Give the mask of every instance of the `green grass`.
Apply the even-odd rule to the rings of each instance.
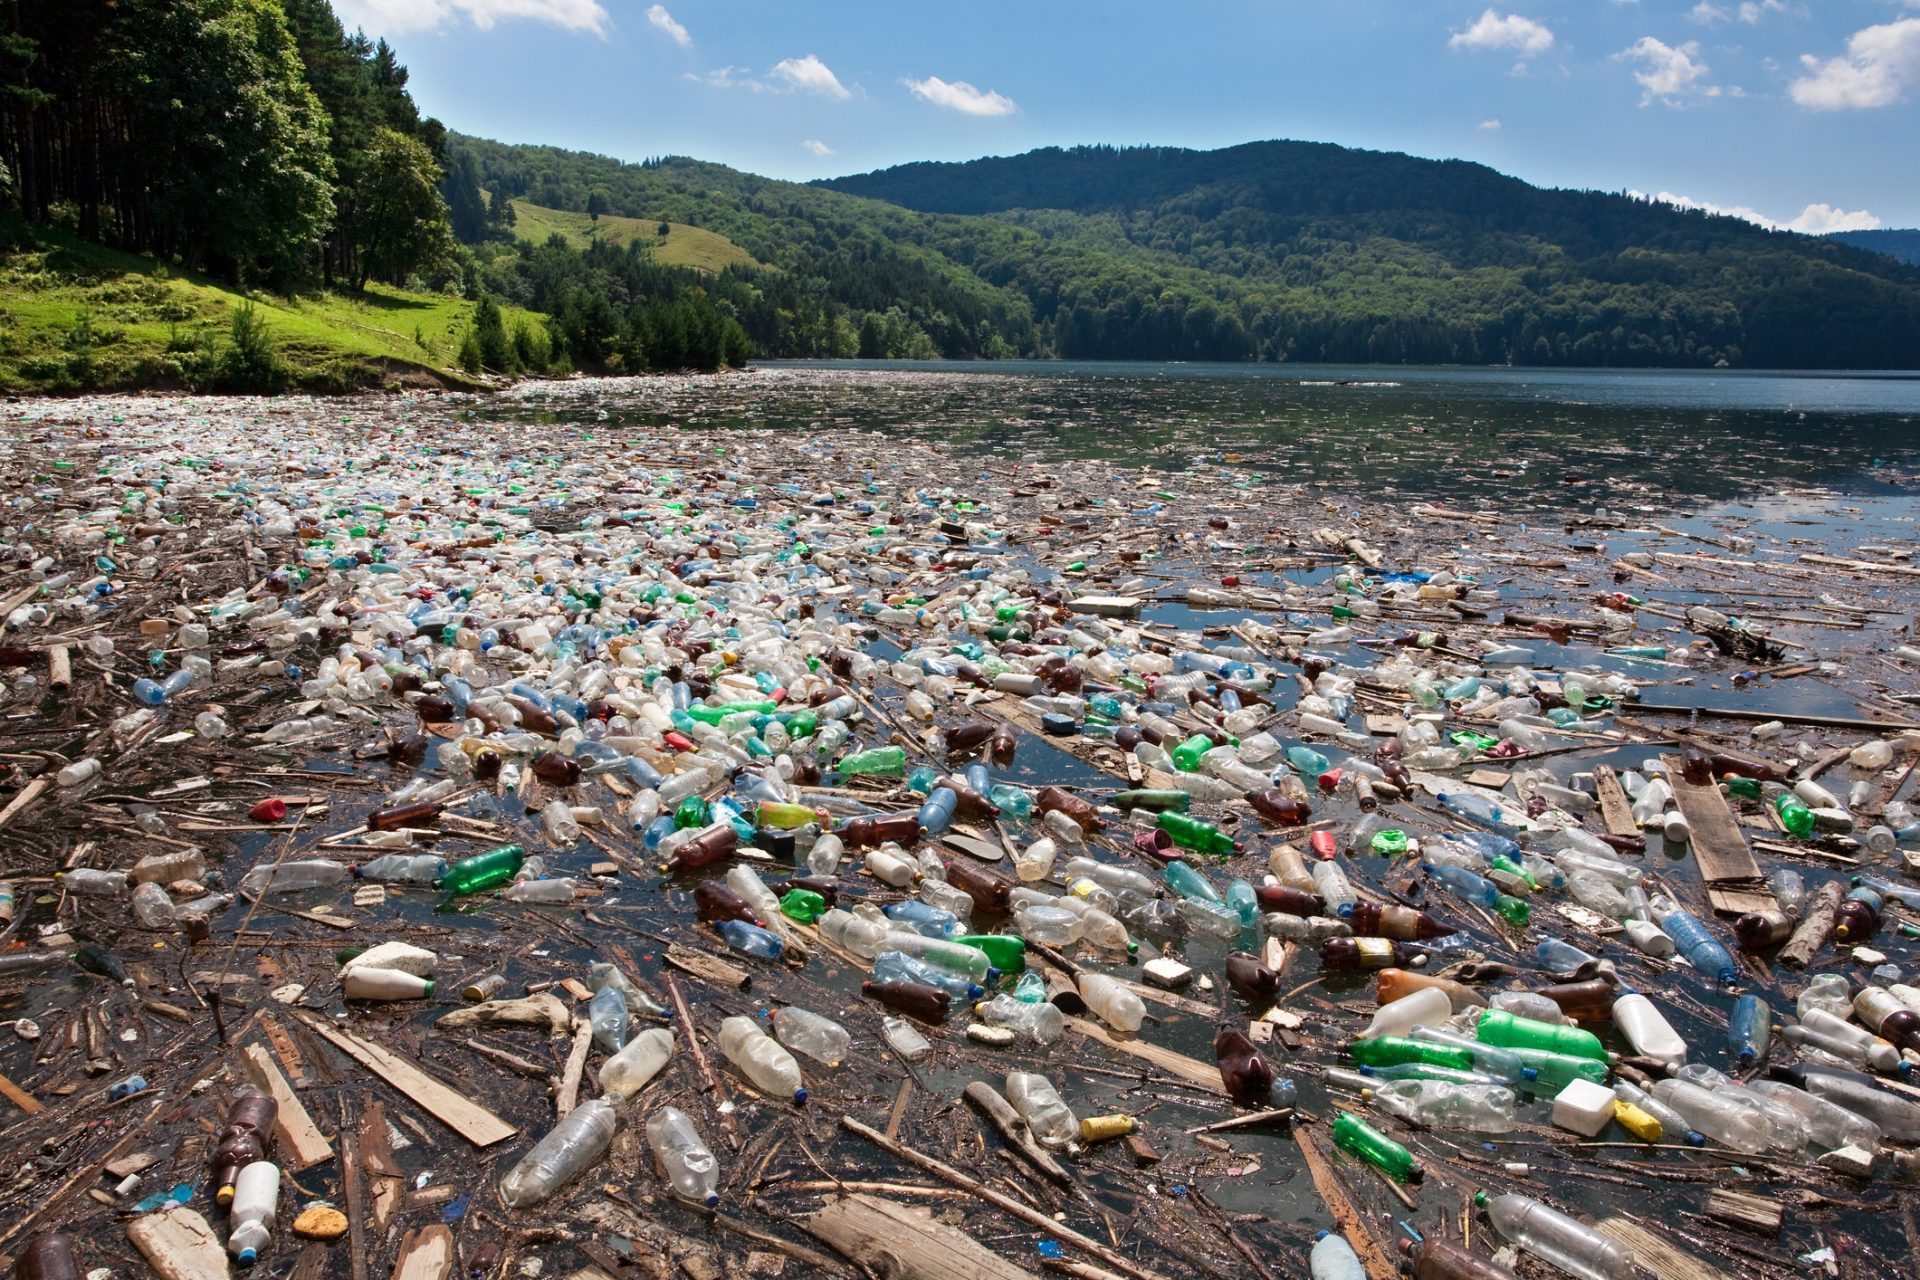
[[[664,265],[688,267],[715,274],[734,264],[753,265],[755,260],[748,252],[718,233],[679,223],[670,223],[667,237],[658,236],[658,221],[603,214],[596,222],[588,214],[560,211],[514,199],[516,221],[514,231],[517,238],[541,245],[557,233],[573,248],[584,249],[596,241],[623,247],[637,239],[651,250],[654,260]]]
[[[329,391],[415,382],[476,386],[456,365],[460,343],[474,306],[461,298],[410,293],[374,284],[365,294],[319,293],[292,300],[268,294],[247,295],[203,278],[168,271],[155,260],[90,245],[57,232],[36,231],[33,247],[0,254],[0,390],[74,391],[218,385],[218,357],[229,347],[233,312],[251,302],[293,387]],[[509,332],[522,319],[540,323],[535,314],[504,307]]]

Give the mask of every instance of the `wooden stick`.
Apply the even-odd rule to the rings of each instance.
[[[488,1147],[515,1135],[518,1130],[442,1082],[430,1076],[414,1064],[376,1044],[333,1027],[316,1018],[304,1015],[301,1020],[314,1032],[408,1097],[423,1109],[477,1147]]]
[[[344,1206],[349,1226],[351,1280],[367,1280],[367,1254],[365,1239],[363,1180],[357,1145],[349,1136],[356,1130],[351,1119],[346,1094],[342,1093],[339,1098],[341,1146],[340,1160]]]
[[[742,1140],[733,1119],[731,1109],[721,1105],[727,1101],[727,1092],[714,1070],[701,1044],[689,1012],[684,992],[676,976],[669,973],[662,977],[676,1013],[679,1028],[683,1031],[698,1074],[710,1093],[731,1147],[736,1151],[742,1148]]]
[[[0,1093],[28,1114],[36,1114],[43,1110],[43,1105],[4,1075],[0,1073]]]
[[[1786,944],[1776,956],[1777,961],[1792,968],[1803,969],[1810,963],[1813,957],[1825,944],[1833,930],[1837,913],[1843,897],[1841,885],[1835,880],[1821,886],[1812,904]]]
[[[277,1131],[284,1147],[292,1157],[291,1166],[296,1172],[324,1162],[334,1157],[332,1145],[318,1129],[298,1096],[288,1083],[271,1056],[262,1045],[247,1045],[242,1051],[243,1072],[255,1085],[271,1095],[278,1106]]]
[[[1292,1107],[1257,1112],[1249,1115],[1239,1116],[1184,1130],[1187,1135],[1192,1135],[1227,1131],[1270,1123],[1290,1121],[1294,1113]]]
[[[1013,1148],[1019,1154],[1048,1177],[1064,1185],[1072,1182],[1071,1174],[1050,1154],[1033,1139],[1024,1120],[1004,1097],[988,1082],[975,1080],[967,1085],[963,1097],[985,1116],[989,1122]]]
[[[0,812],[0,827],[4,827],[10,819],[30,805],[51,785],[51,780],[45,776],[32,779]]]
[[[1397,1280],[1399,1269],[1397,1263],[1369,1234],[1363,1221],[1339,1183],[1334,1170],[1311,1136],[1302,1129],[1295,1129],[1293,1136],[1305,1159],[1313,1182],[1323,1201],[1360,1258],[1371,1280]]]
[[[49,684],[52,689],[61,690],[69,688],[72,682],[72,675],[69,649],[65,644],[52,645],[48,650],[49,672]]]
[[[573,1110],[577,1102],[585,1063],[591,1043],[592,1029],[587,1021],[582,1020],[575,1033],[575,1037],[556,1094],[556,1110],[558,1118],[563,1119]]]
[[[970,1192],[980,1199],[1068,1244],[1085,1251],[1117,1270],[1138,1280],[1163,1280],[1157,1273],[1137,1263],[1098,1241],[1055,1221],[1052,1217],[993,1189],[952,1167],[901,1144],[888,1140],[885,1135],[844,1114],[840,1119],[843,1128],[903,1160]]]

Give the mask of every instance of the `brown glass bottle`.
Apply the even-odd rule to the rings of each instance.
[[[1346,915],[1357,934],[1408,941],[1438,938],[1454,934],[1456,930],[1439,922],[1426,913],[1402,906],[1391,904],[1385,906],[1360,900],[1352,905],[1351,912]]]
[[[366,816],[365,824],[369,829],[384,831],[407,827],[428,827],[436,825],[443,806],[435,802],[423,801],[374,811]]]
[[[927,1023],[936,1025],[944,1023],[949,1015],[950,998],[946,991],[924,984],[902,980],[885,982],[862,982],[862,994],[881,1003],[894,1011]]]
[[[1013,883],[973,863],[953,859],[946,864],[948,884],[971,896],[977,910],[991,914],[1005,914],[1010,908]]]
[[[1513,1273],[1491,1262],[1482,1259],[1459,1246],[1433,1236],[1418,1242],[1407,1239],[1400,1240],[1400,1247],[1406,1255],[1414,1280],[1514,1280]]]
[[[1856,947],[1870,940],[1877,931],[1880,921],[1880,901],[1872,891],[1856,888],[1849,893],[1836,914],[1833,937],[1838,941]]]
[[[550,786],[560,788],[577,786],[581,777],[581,767],[576,760],[552,751],[533,758],[531,770],[536,778]]]
[[[510,696],[505,700],[520,713],[520,727],[528,731],[545,736],[552,736],[557,734],[559,727],[557,719],[549,712],[529,700],[514,696]]]
[[[946,748],[949,758],[972,754],[990,742],[996,732],[995,725],[984,721],[969,721],[946,730]]]
[[[1706,754],[1694,749],[1689,749],[1683,759],[1682,776],[1685,781],[1693,785],[1700,786],[1708,785],[1714,781],[1714,773],[1712,761]]]
[[[423,723],[436,724],[451,722],[455,717],[454,709],[450,700],[435,694],[420,698],[413,704],[416,713]]]
[[[1787,940],[1794,930],[1794,922],[1776,910],[1743,914],[1734,922],[1733,931],[1740,948],[1749,951],[1760,951]]]
[[[1220,1030],[1214,1039],[1214,1050],[1225,1090],[1235,1102],[1247,1107],[1266,1107],[1275,1081],[1274,1070],[1253,1042],[1242,1031],[1228,1028]]]
[[[940,784],[953,791],[956,798],[955,816],[965,820],[983,820],[999,815],[1000,809],[987,795],[969,785],[956,774],[943,779]]]
[[[716,880],[704,880],[695,887],[694,898],[698,918],[703,921],[713,922],[734,919],[758,925],[762,923],[751,904],[743,897]]]
[[[708,829],[678,847],[661,866],[667,874],[678,875],[710,866],[732,855],[738,848],[738,835],[730,825],[722,823]]]
[[[1722,753],[1710,756],[1710,765],[1716,775],[1722,777],[1743,777],[1762,782],[1785,783],[1789,780],[1780,770],[1766,763]]]
[[[832,878],[821,876],[794,876],[775,886],[776,891],[782,894],[793,889],[800,889],[819,894],[829,909],[837,905],[838,882]]]
[[[1604,1023],[1611,1020],[1613,1007],[1619,993],[1608,981],[1597,979],[1551,985],[1540,989],[1536,993],[1554,1002],[1565,1016],[1580,1024]]]
[[[15,1280],[81,1280],[82,1272],[75,1256],[73,1239],[65,1233],[47,1232],[36,1236],[29,1242],[14,1269]]]
[[[1268,1004],[1277,998],[1283,980],[1281,974],[1258,961],[1254,956],[1241,952],[1234,952],[1227,955],[1225,973],[1230,988],[1243,999],[1251,1003]]]
[[[1017,747],[1017,737],[1011,725],[1002,722],[994,731],[988,744],[988,753],[993,764],[1004,767],[1013,763]]]
[[[1103,830],[1106,824],[1099,816],[1094,804],[1059,787],[1050,785],[1042,788],[1036,793],[1034,799],[1035,809],[1039,812],[1059,811],[1078,825],[1085,833],[1092,834]]]
[[[908,847],[919,839],[918,813],[909,812],[889,815],[861,815],[848,820],[835,831],[847,849],[857,849],[876,847],[891,841]]]
[[[1247,801],[1263,819],[1283,827],[1296,827],[1305,825],[1310,821],[1311,807],[1303,801],[1290,797],[1278,789],[1269,788],[1249,793],[1246,797]]]
[[[1306,917],[1321,915],[1325,910],[1325,901],[1322,896],[1282,885],[1261,885],[1255,887],[1256,900],[1262,912],[1279,912],[1291,915]]]
[[[1383,969],[1393,967],[1413,968],[1419,966],[1426,953],[1405,943],[1379,937],[1337,937],[1325,939],[1319,948],[1322,968],[1338,972]]]

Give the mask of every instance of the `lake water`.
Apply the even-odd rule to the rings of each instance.
[[[1229,462],[1279,481],[1320,484],[1342,493],[1497,503],[1509,509],[1552,510],[1596,505],[1686,508],[1808,484],[1864,495],[1897,495],[1893,482],[1920,473],[1920,374],[1459,369],[1339,366],[1117,364],[1096,363],[772,362],[740,377],[603,383],[585,400],[567,384],[548,384],[517,396],[522,412],[567,418],[588,404],[615,425],[778,430],[826,425],[935,439],[965,451],[1016,457],[1093,457],[1174,471]]]

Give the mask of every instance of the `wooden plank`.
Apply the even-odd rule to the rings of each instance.
[[[667,964],[700,979],[727,988],[743,990],[751,983],[752,975],[748,970],[738,967],[700,950],[672,944],[665,950],[664,957]]]
[[[1622,704],[1622,710],[1636,714],[1698,715],[1704,718],[1717,718],[1761,722],[1775,720],[1791,725],[1852,729],[1873,732],[1920,729],[1920,722],[1876,719],[1818,714],[1782,712],[1734,707],[1698,707],[1686,705],[1670,705],[1636,701]]]
[[[558,1118],[563,1119],[574,1109],[578,1098],[586,1058],[592,1043],[592,1028],[586,1020],[582,1020],[576,1029],[575,1038],[565,1066],[556,1097],[556,1112]]]
[[[1670,753],[1662,756],[1669,769],[1668,778],[1676,803],[1691,828],[1691,843],[1696,862],[1707,885],[1726,884],[1759,892],[1764,882],[1745,836],[1716,784],[1695,785],[1683,777],[1681,756]]]
[[[1717,914],[1734,916],[1760,912],[1776,912],[1779,904],[1769,889],[1757,888],[1713,886],[1708,889],[1708,900]]]
[[[1360,1259],[1370,1280],[1398,1280],[1399,1263],[1369,1233],[1364,1222],[1341,1186],[1333,1168],[1310,1134],[1303,1128],[1294,1128],[1293,1137],[1303,1155],[1316,1190],[1345,1237]]]
[[[6,826],[9,820],[33,803],[51,784],[51,779],[43,776],[32,779],[0,812],[0,827]]]
[[[454,1241],[451,1231],[445,1225],[435,1225],[409,1230],[402,1240],[390,1280],[444,1280],[451,1270],[454,1259]]]
[[[1597,1228],[1632,1251],[1635,1260],[1647,1274],[1660,1276],[1664,1280],[1734,1280],[1727,1273],[1701,1262],[1681,1251],[1669,1240],[1624,1217],[1612,1217],[1598,1221]]]
[[[303,1021],[321,1037],[408,1097],[424,1110],[477,1147],[488,1147],[516,1135],[518,1130],[397,1054],[348,1032],[337,1029],[316,1018],[303,1016]]]
[[[161,1280],[226,1280],[229,1273],[227,1255],[214,1231],[199,1213],[185,1206],[136,1217],[126,1226],[126,1234]]]
[[[37,1114],[43,1110],[43,1105],[3,1074],[0,1074],[0,1095],[3,1095],[27,1114]]]
[[[1607,765],[1596,765],[1592,770],[1601,812],[1609,834],[1616,836],[1637,836],[1640,828],[1632,815],[1631,804],[1614,770]]]
[[[242,1051],[243,1072],[252,1083],[272,1096],[278,1107],[276,1130],[283,1149],[291,1156],[292,1168],[302,1170],[333,1159],[334,1153],[330,1142],[320,1131],[266,1049],[260,1045],[246,1045]]]
[[[296,1088],[304,1086],[307,1082],[307,1073],[304,1060],[296,1044],[280,1024],[267,1014],[261,1014],[261,1024],[281,1065]]]
[[[1800,562],[1830,567],[1843,568],[1859,571],[1879,572],[1905,576],[1920,576],[1920,567],[1837,557],[1809,553],[1798,556]]]
[[[862,1193],[838,1200],[800,1223],[805,1230],[868,1272],[895,1280],[1032,1280],[1032,1275],[976,1242],[968,1233],[934,1220],[931,1211]]]
[[[1118,1051],[1140,1059],[1168,1073],[1222,1096],[1227,1096],[1217,1065],[1202,1062],[1149,1042],[1115,1037],[1104,1026],[1086,1019],[1068,1017],[1065,1022],[1068,1028]]]
[[[1706,1213],[1711,1218],[1751,1233],[1770,1237],[1777,1236],[1783,1224],[1785,1207],[1778,1201],[1721,1187],[1712,1189],[1707,1197]]]

